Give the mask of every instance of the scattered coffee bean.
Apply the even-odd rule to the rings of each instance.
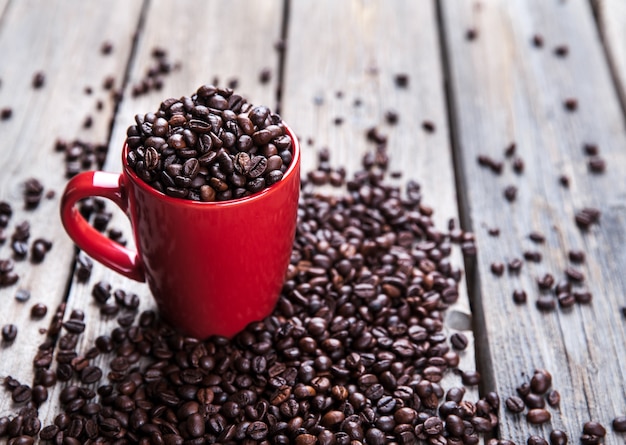
[[[589,156],[597,156],[599,153],[599,149],[598,145],[589,143],[583,145],[583,149],[585,154]]]
[[[583,251],[579,250],[570,250],[568,253],[569,260],[574,263],[583,263],[585,260],[585,254]]]
[[[530,388],[533,393],[541,395],[545,393],[550,387],[552,383],[552,376],[550,372],[544,369],[540,369],[535,371],[531,379],[530,384]]]
[[[422,122],[422,128],[428,133],[433,133],[436,131],[436,127],[433,121],[426,120]]]
[[[527,445],[548,445],[548,442],[543,438],[536,435],[533,435],[529,437],[527,441]]]
[[[3,120],[8,120],[12,117],[13,113],[13,109],[10,107],[2,107],[4,108],[0,109],[0,120],[5,121]]]
[[[32,84],[33,88],[38,89],[42,88],[44,86],[45,82],[45,74],[41,71],[35,73],[32,80]]]
[[[564,431],[560,430],[554,430],[550,432],[550,437],[549,435],[551,445],[565,445],[568,443],[568,439],[566,434]]]
[[[45,304],[41,303],[35,303],[31,308],[31,318],[38,319],[43,318],[47,313],[47,307]]]
[[[15,295],[15,299],[20,302],[25,302],[29,300],[31,296],[30,291],[29,291],[25,289],[18,289]]]
[[[560,405],[560,393],[556,390],[550,390],[546,396],[547,403],[551,406],[551,407],[556,408]]]
[[[457,350],[465,350],[467,347],[469,342],[467,338],[464,333],[458,332],[456,333],[455,333],[450,337],[450,341],[453,348]]]
[[[547,273],[542,276],[538,278],[537,279],[537,283],[540,289],[544,290],[551,289],[555,282],[554,276],[549,273]]]
[[[560,45],[556,47],[555,46],[554,53],[555,55],[561,57],[565,57],[568,55],[569,51],[569,47],[566,45]]]
[[[16,338],[18,330],[17,328],[18,327],[13,324],[7,324],[2,327],[2,339],[7,342],[12,342]]]
[[[604,159],[602,157],[598,156],[593,156],[588,159],[588,168],[590,172],[595,173],[602,173],[605,171],[606,167],[606,163]]]
[[[517,147],[515,142],[514,142],[510,144],[505,148],[504,153],[505,157],[509,158],[514,156],[516,152],[516,147]]]
[[[614,418],[612,422],[612,426],[614,431],[617,432],[626,432],[626,416],[619,416],[615,418]]]
[[[112,53],[113,48],[113,44],[112,42],[107,40],[107,41],[102,42],[100,49],[101,54],[106,55],[108,55]]]
[[[393,125],[397,124],[399,120],[399,116],[397,112],[393,110],[387,110],[385,113],[385,119],[388,124]]]
[[[264,84],[268,83],[271,79],[271,76],[272,72],[270,68],[266,67],[261,70],[259,74],[259,79],[260,83]]]
[[[525,166],[523,159],[516,157],[513,161],[512,165],[513,169],[514,172],[518,174],[522,174],[524,170]]]
[[[532,42],[533,46],[537,48],[542,48],[544,43],[544,40],[542,35],[540,34],[535,34],[534,36],[533,34]]]
[[[520,413],[524,411],[525,407],[524,401],[519,397],[515,396],[508,397],[505,402],[506,406],[506,407],[510,412],[515,413]]]
[[[573,292],[573,295],[577,303],[582,304],[588,304],[592,302],[593,297],[591,293],[587,291],[582,291],[578,292]]]
[[[505,188],[503,193],[505,198],[507,201],[511,202],[515,201],[517,193],[517,187],[512,185],[510,185]]]
[[[491,264],[490,268],[492,273],[497,276],[502,276],[502,275],[504,271],[504,264],[499,262],[495,262]]]
[[[518,289],[513,292],[513,301],[517,304],[522,304],[526,303],[527,299],[527,296],[525,291],[520,289]]]
[[[572,267],[567,267],[565,270],[565,274],[569,280],[579,283],[584,281],[584,274],[578,270]]]
[[[529,237],[530,240],[536,243],[543,243],[545,242],[545,238],[544,235],[538,232],[534,231],[535,232],[531,232],[528,237]]]
[[[556,303],[555,299],[551,296],[545,295],[540,295],[536,301],[536,306],[539,310],[544,311],[550,311],[556,308]]]
[[[527,412],[526,418],[528,423],[535,424],[542,424],[548,422],[551,418],[550,412],[545,409],[532,409]]]
[[[519,273],[521,269],[523,266],[523,261],[518,258],[512,258],[507,264],[507,268],[509,272],[510,273],[515,274]]]
[[[470,28],[466,30],[466,35],[465,33],[466,40],[471,41],[475,40],[478,36],[478,32],[476,28]]]
[[[589,228],[593,223],[598,223],[601,213],[598,209],[594,208],[584,208],[575,214],[575,221],[577,225],[580,229],[585,230]]]
[[[494,237],[498,237],[500,233],[500,229],[496,227],[497,228],[490,228],[488,229],[488,233],[489,235]]]
[[[566,175],[560,175],[559,178],[559,183],[565,188],[569,188],[569,182],[570,184],[569,177]]]
[[[572,112],[576,111],[578,107],[578,103],[577,99],[573,98],[568,98],[564,100],[563,104],[566,110]]]
[[[525,251],[523,254],[525,261],[538,262],[536,263],[541,262],[542,258],[542,256],[540,252],[536,251]]]
[[[89,280],[93,267],[93,261],[82,252],[77,255],[76,271],[75,273],[79,282],[85,282]]]
[[[405,73],[400,73],[395,75],[394,79],[396,87],[401,88],[407,88],[409,84],[409,75]]]

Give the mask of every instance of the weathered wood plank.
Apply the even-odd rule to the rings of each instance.
[[[199,3],[192,0],[174,2],[153,0],[146,12],[145,23],[140,32],[127,86],[114,124],[105,171],[121,172],[121,152],[128,126],[134,124],[134,114],[155,111],[163,99],[192,94],[201,85],[209,83],[217,76],[221,85],[234,78],[238,79],[237,91],[254,103],[276,107],[275,93],[278,77],[278,55],[272,47],[281,34],[282,2],[270,0],[251,3],[241,0],[226,3],[217,1]],[[86,315],[86,329],[76,349],[85,352],[99,335],[109,335],[118,323],[113,319],[106,320],[99,312],[99,307],[91,295],[93,285],[103,279],[114,288],[136,293],[141,297],[140,311],[156,308],[146,284],[134,282],[96,263],[89,283],[85,285],[73,281],[68,300],[67,316],[73,308],[83,310]],[[135,97],[131,89],[145,77],[147,68],[153,65],[152,52],[155,47],[167,49],[169,60],[181,66],[165,77],[163,90]],[[125,216],[110,202],[107,209],[115,213],[110,224],[123,230],[127,240],[132,241],[132,235]],[[111,356],[101,356],[92,361],[104,370],[103,384],[110,369]],[[61,408],[54,404],[42,415],[44,424],[50,424]],[[267,66],[273,73],[270,83],[259,83],[259,72]],[[62,385],[57,385],[51,397],[56,403]],[[232,33],[233,26],[247,31]],[[163,31],[172,29],[177,32]]]
[[[613,75],[617,84],[616,86],[621,98],[623,108],[626,109],[626,3],[619,0],[594,0],[596,10],[600,29],[606,51],[613,70]]]
[[[609,429],[608,443],[620,443],[624,438],[609,431],[612,418],[624,412],[626,380],[625,369],[626,347],[624,321],[620,313],[626,289],[623,272],[626,262],[623,246],[626,224],[626,188],[622,168],[626,163],[624,122],[594,22],[590,4],[585,0],[557,1],[490,0],[479,2],[441,2],[452,95],[454,130],[465,214],[478,242],[477,285],[474,308],[482,322],[481,345],[487,389],[496,389],[502,397],[514,395],[516,386],[528,381],[536,368],[545,368],[553,374],[553,387],[562,393],[560,410],[550,409],[552,420],[540,428],[528,425],[522,415],[512,415],[501,408],[500,435],[524,444],[530,434],[548,435],[552,428],[565,430],[573,443],[579,439],[584,421],[597,420]],[[569,249],[583,249],[587,254],[586,264],[574,266],[585,274],[585,284],[573,285],[574,290],[589,289],[595,297],[592,304],[541,313],[534,305],[540,293],[535,279],[549,272],[559,281],[565,277]],[[504,161],[504,148],[516,141],[518,155],[526,163],[523,174],[515,175],[508,160],[499,176],[478,165],[477,156],[482,154]],[[506,274],[499,279],[490,272],[490,264],[522,257],[524,250],[537,250],[544,256],[541,263],[526,262],[519,277]],[[574,223],[574,214],[584,207],[597,207],[603,212],[599,223],[583,233]],[[604,174],[589,173],[583,144],[597,144],[608,168]],[[525,289],[530,299],[526,305],[516,306],[510,297],[515,288]],[[518,187],[516,202],[506,203],[502,190],[510,184]],[[532,244],[527,235],[537,230],[547,237],[543,245]],[[566,98],[577,98],[578,110],[570,113],[563,107]],[[566,57],[556,57],[554,49],[567,44],[569,51]],[[489,237],[487,227],[500,227],[500,237]],[[542,35],[543,48],[533,47],[533,35]],[[569,190],[558,183],[561,174],[569,176]],[[475,29],[478,37],[472,41],[466,38],[468,29]]]
[[[349,176],[361,168],[362,154],[375,148],[365,137],[367,130],[374,126],[388,136],[389,170],[403,173],[397,184],[414,179],[422,185],[424,203],[434,208],[434,219],[439,229],[445,231],[449,219],[458,220],[455,188],[447,121],[443,79],[436,23],[436,11],[432,2],[393,1],[355,1],[337,2],[329,1],[297,1],[291,3],[284,76],[282,114],[299,135],[303,144],[302,169],[305,173],[317,167],[317,149],[329,147],[331,165],[345,167]],[[448,310],[447,328],[450,334],[458,329],[464,331],[470,339],[470,345],[462,355],[460,369],[475,370],[470,312],[465,285],[461,285],[459,302]],[[388,124],[384,115],[390,110],[398,113],[400,119],[396,125]],[[399,74],[407,75],[408,87],[396,86],[395,76]],[[437,130],[431,134],[422,128],[423,121],[431,121]],[[450,375],[445,385],[459,385],[458,377]],[[462,257],[455,251],[452,260],[458,267],[462,265]],[[475,400],[476,394],[468,393],[467,398]],[[344,120],[339,126],[335,122],[336,117]]]
[[[27,384],[33,384],[32,360],[39,345],[46,337],[37,330],[47,327],[54,310],[66,297],[66,288],[75,254],[74,247],[62,228],[58,215],[59,196],[66,182],[63,154],[54,153],[55,140],[59,137],[70,140],[77,138],[91,142],[106,142],[114,106],[109,92],[102,89],[102,81],[107,76],[113,76],[117,85],[121,85],[141,7],[141,2],[116,1],[98,5],[69,1],[40,4],[34,1],[12,2],[6,11],[0,31],[0,76],[2,83],[0,90],[0,108],[11,107],[14,113],[11,118],[0,122],[0,199],[10,202],[14,211],[5,233],[10,236],[17,224],[25,220],[31,223],[30,245],[35,238],[43,237],[55,243],[43,264],[34,266],[29,260],[17,261],[15,267],[20,277],[17,284],[0,289],[0,298],[3,302],[3,309],[0,313],[0,324],[13,323],[20,328],[14,344],[1,346],[0,379],[9,374]],[[43,199],[37,210],[25,211],[22,197],[24,181],[31,177],[39,178],[46,189],[57,193],[53,199]],[[30,321],[30,307],[35,301],[48,305],[48,314],[42,321]],[[3,394],[0,398],[0,416],[13,410],[11,398]],[[45,85],[38,90],[30,86],[36,71],[45,72]],[[31,297],[27,303],[19,303],[13,298],[18,288],[30,291]],[[8,239],[0,249],[0,258],[11,258],[11,244]],[[113,54],[106,56],[99,51],[105,39],[113,44]],[[93,125],[88,129],[82,127],[87,115],[93,116]],[[102,111],[96,111],[96,100],[103,100]],[[88,96],[83,90],[89,86],[94,92]]]

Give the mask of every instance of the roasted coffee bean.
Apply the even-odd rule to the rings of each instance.
[[[565,432],[561,430],[554,430],[550,432],[550,437],[549,435],[551,445],[566,445],[568,442],[567,436]]]
[[[520,289],[516,289],[513,293],[513,301],[518,304],[522,304],[526,303],[527,299],[527,296],[525,291]]]
[[[16,337],[18,332],[18,327],[13,324],[7,324],[2,327],[2,337],[3,341],[7,342],[11,342],[15,340]]]
[[[554,408],[558,407],[560,403],[560,393],[556,390],[551,390],[546,396],[546,400],[548,404],[549,405]]]
[[[615,418],[614,418],[612,422],[612,426],[614,431],[617,432],[626,432],[626,416],[619,416]]]
[[[548,443],[545,439],[535,435],[533,435],[529,437],[527,441],[527,445],[548,445]]]
[[[18,385],[12,392],[12,398],[14,402],[18,403],[22,403],[31,400],[32,392],[31,388],[27,385]]]
[[[508,185],[504,190],[504,196],[507,201],[511,202],[515,201],[517,194],[517,187],[512,185]]]
[[[526,418],[528,423],[535,424],[542,424],[547,422],[550,420],[551,416],[550,412],[544,409],[532,409],[527,412]]]
[[[536,394],[544,394],[550,387],[552,383],[552,375],[546,369],[540,369],[535,371],[531,379],[530,384],[530,390]]]
[[[465,350],[467,347],[469,342],[468,341],[467,337],[462,333],[461,332],[457,332],[450,337],[450,341],[453,348],[457,350]]]
[[[599,422],[591,421],[587,421],[583,426],[583,433],[591,436],[602,437],[606,436],[606,430]]]
[[[585,260],[585,254],[583,251],[579,250],[570,250],[568,253],[569,260],[574,263],[583,263]]]
[[[503,264],[499,262],[494,262],[496,263],[492,263],[490,267],[492,273],[497,276],[501,276],[503,274],[504,270],[504,264]]]
[[[512,396],[508,398],[507,398],[505,402],[507,409],[513,413],[519,413],[523,411],[524,411],[525,407],[524,401],[520,398],[516,396]]]

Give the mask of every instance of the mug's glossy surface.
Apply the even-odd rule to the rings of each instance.
[[[126,145],[123,152],[124,173],[85,172],[69,180],[61,202],[61,217],[66,230],[75,243],[88,254],[105,265],[135,280],[147,281],[163,318],[182,332],[200,338],[216,334],[231,337],[252,321],[259,320],[270,314],[278,298],[289,261],[295,233],[300,183],[300,146],[295,136],[288,127],[286,132],[292,139],[293,160],[282,180],[252,196],[230,201],[206,203],[174,198],[162,194],[138,178],[126,163]],[[138,252],[123,248],[96,231],[82,218],[75,205],[77,201],[88,196],[102,196],[112,200],[129,216]]]

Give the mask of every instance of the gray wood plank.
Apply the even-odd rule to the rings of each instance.
[[[613,73],[621,99],[623,108],[626,109],[626,3],[619,0],[594,0],[595,8],[604,45],[610,61]]]
[[[6,11],[0,30],[0,76],[0,108],[10,107],[14,110],[11,119],[0,121],[0,199],[11,203],[15,211],[5,232],[9,237],[18,223],[27,220],[31,225],[30,243],[41,236],[54,242],[52,249],[42,264],[33,266],[29,260],[17,261],[15,266],[20,278],[17,284],[0,289],[0,300],[4,303],[0,315],[0,325],[12,323],[20,327],[17,338],[12,345],[1,344],[0,379],[10,374],[25,384],[33,384],[32,361],[38,346],[46,338],[38,329],[46,328],[55,309],[65,298],[75,252],[74,247],[61,226],[58,209],[60,194],[66,182],[63,154],[53,152],[57,137],[72,140],[76,138],[95,143],[106,142],[113,113],[113,102],[101,86],[105,76],[113,76],[117,85],[121,85],[141,7],[141,2],[114,1],[95,5],[69,0],[62,2],[46,2],[24,1],[12,2]],[[24,181],[31,177],[39,178],[46,189],[57,193],[53,199],[43,199],[37,210],[25,211],[22,197]],[[47,317],[37,322],[30,321],[30,306],[36,302],[45,303],[49,308]],[[45,85],[36,91],[31,85],[33,75],[40,70],[45,73]],[[13,410],[11,399],[4,394],[0,398],[0,416]],[[19,288],[29,290],[32,298],[26,303],[19,303],[13,298]],[[113,44],[113,53],[107,56],[102,55],[99,48],[106,39]],[[10,240],[0,247],[0,258],[11,258]],[[93,125],[88,129],[82,127],[87,115],[93,115]],[[102,111],[96,111],[97,99],[104,101]],[[94,90],[90,96],[83,91],[88,86]]]
[[[624,122],[601,45],[589,2],[583,0],[557,1],[488,0],[480,3],[441,1],[452,96],[454,131],[465,215],[476,234],[478,246],[476,295],[473,306],[482,322],[481,363],[489,389],[496,389],[503,398],[515,394],[515,388],[530,379],[534,370],[543,367],[552,373],[554,386],[562,395],[560,410],[550,409],[552,421],[540,427],[528,425],[523,415],[512,415],[501,408],[500,435],[517,443],[525,443],[530,433],[547,436],[554,427],[566,431],[571,442],[578,441],[585,421],[600,421],[609,431],[606,443],[622,443],[623,437],[610,432],[611,419],[623,413],[626,400],[626,343],[624,318],[620,314],[626,288],[623,271],[626,261],[623,245],[626,227],[626,181],[622,178],[626,160]],[[583,249],[587,254],[587,263],[575,267],[585,274],[585,284],[573,287],[592,291],[594,303],[542,313],[534,305],[540,293],[535,279],[549,272],[559,281],[564,278],[569,249]],[[518,154],[525,163],[524,173],[516,176],[507,160],[502,175],[495,175],[478,165],[477,156],[482,154],[504,161],[504,148],[516,141]],[[506,274],[499,278],[490,273],[490,263],[521,257],[524,250],[537,250],[544,256],[541,263],[525,263],[519,277]],[[605,174],[589,174],[583,144],[596,143],[607,166]],[[584,232],[575,227],[574,214],[584,207],[596,207],[602,211],[600,222]],[[515,288],[524,288],[529,296],[528,304],[516,307],[511,296]],[[502,190],[510,184],[518,187],[516,202],[506,203]],[[545,245],[536,245],[527,238],[532,230],[546,235]],[[566,112],[563,102],[568,98],[578,99],[578,111]],[[568,45],[567,57],[557,57],[553,52],[558,45]],[[536,33],[543,37],[543,48],[535,48],[531,41]],[[500,227],[500,237],[489,237],[487,227]],[[570,178],[569,190],[558,183],[562,173]],[[474,28],[478,34],[472,42],[466,38],[467,30]]]
[[[457,205],[441,66],[434,3],[405,1],[352,1],[338,2],[328,1],[297,1],[291,3],[284,74],[282,115],[300,137],[303,149],[301,170],[305,173],[317,167],[317,150],[326,146],[330,151],[332,165],[346,167],[349,176],[361,168],[362,154],[374,150],[374,145],[366,140],[365,133],[375,125],[381,133],[388,135],[389,170],[402,172],[398,185],[414,179],[421,184],[426,205],[433,206],[435,224],[445,232],[449,218],[458,221]],[[447,333],[463,330],[470,340],[469,348],[461,354],[460,368],[467,371],[475,369],[470,310],[464,283],[459,301],[448,310]],[[399,122],[394,127],[386,122],[385,115],[390,109],[399,113]],[[395,77],[399,73],[408,76],[408,88],[396,87]],[[423,121],[431,121],[437,129],[434,133],[425,132],[421,125]],[[449,375],[444,383],[448,386],[459,385],[458,376]],[[461,254],[455,251],[451,261],[462,268]],[[467,399],[475,401],[477,393],[467,392]],[[343,118],[343,124],[335,124],[335,118]]]
[[[282,1],[267,0],[250,3],[244,0],[225,2],[199,2],[187,0],[178,2],[162,1],[151,1],[145,17],[145,23],[139,34],[135,56],[131,64],[128,83],[116,117],[104,171],[121,172],[121,151],[129,124],[134,126],[134,116],[157,110],[161,101],[171,97],[190,95],[201,85],[211,83],[216,75],[221,86],[234,77],[238,79],[237,91],[254,103],[276,107],[275,93],[278,79],[278,54],[272,47],[280,37],[282,16]],[[99,307],[91,295],[93,285],[103,279],[114,288],[136,293],[141,297],[140,311],[156,308],[146,284],[132,281],[95,262],[90,282],[85,285],[73,281],[68,300],[67,316],[72,309],[82,309],[86,315],[87,326],[76,349],[85,352],[99,335],[110,335],[112,329],[119,325],[114,319],[107,319],[100,315]],[[131,89],[145,77],[146,70],[153,65],[152,52],[155,47],[166,48],[170,62],[180,63],[180,67],[164,78],[162,90],[134,97]],[[132,241],[132,235],[126,217],[110,202],[106,208],[114,214],[110,226],[122,229],[127,240]],[[103,384],[110,369],[111,356],[100,356],[92,361],[104,370]],[[44,424],[50,424],[61,408],[55,403],[42,415]],[[259,72],[265,68],[270,68],[273,74],[269,83],[259,83]],[[57,401],[61,385],[54,388],[51,399]],[[247,32],[231,33],[234,24]],[[163,32],[164,29],[177,29],[175,33]],[[223,35],[229,38],[207,38]]]

